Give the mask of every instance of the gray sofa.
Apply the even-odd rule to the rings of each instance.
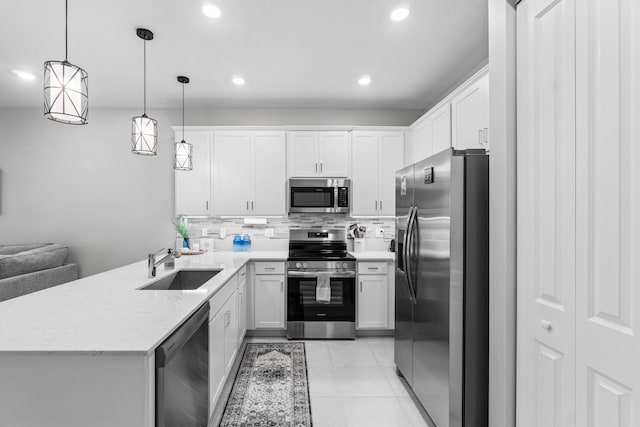
[[[13,245],[0,245],[0,301],[6,300],[54,286],[74,280],[78,278],[78,269],[76,264],[64,264],[68,251],[67,247],[57,244],[43,243],[45,244]]]

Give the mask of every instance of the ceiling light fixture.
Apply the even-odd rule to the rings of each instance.
[[[29,72],[14,69],[12,72],[13,74],[22,79],[25,80],[31,81],[36,79],[35,75]]]
[[[203,6],[202,11],[205,16],[212,18],[218,18],[221,16],[221,12],[219,8],[214,5],[210,4],[207,4]]]
[[[371,83],[371,79],[370,76],[363,76],[359,78],[358,83],[363,86],[369,85]]]
[[[238,86],[244,85],[245,83],[245,82],[244,78],[237,76],[232,78],[232,83]]]
[[[189,78],[185,76],[178,76],[177,81],[182,84],[182,141],[175,143],[175,156],[174,169],[177,170],[191,171],[193,169],[192,156],[193,145],[185,142],[184,137],[184,90],[185,84],[189,83]]]
[[[146,44],[147,40],[153,40],[153,34],[149,29],[139,28],[136,31],[137,36],[144,41],[144,57],[143,86],[144,109],[143,114],[132,118],[132,152],[136,154],[145,155],[157,155],[157,121],[151,118],[146,115]]]
[[[61,61],[45,61],[44,66],[44,116],[51,120],[67,124],[86,124],[88,113],[88,75],[85,70],[68,62],[68,0],[65,0],[65,59]]]
[[[402,21],[406,19],[409,15],[410,13],[409,9],[405,8],[398,8],[393,11],[390,16],[390,19],[394,21]]]

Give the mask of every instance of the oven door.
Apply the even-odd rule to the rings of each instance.
[[[317,275],[313,272],[289,271],[287,282],[287,320],[292,322],[297,321],[344,321],[355,322],[355,272],[337,273],[330,277],[331,297],[329,302],[317,302],[316,297]]]

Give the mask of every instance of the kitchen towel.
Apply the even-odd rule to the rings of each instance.
[[[331,291],[330,282],[331,272],[318,272],[317,275],[316,298],[316,302],[322,302],[329,303],[331,298]]]

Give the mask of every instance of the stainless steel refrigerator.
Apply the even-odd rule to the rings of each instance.
[[[396,294],[395,361],[398,373],[405,378],[436,427],[488,427],[488,235],[488,157],[483,150],[458,150],[448,149],[397,172],[396,181],[396,232],[397,250],[395,278]]]

